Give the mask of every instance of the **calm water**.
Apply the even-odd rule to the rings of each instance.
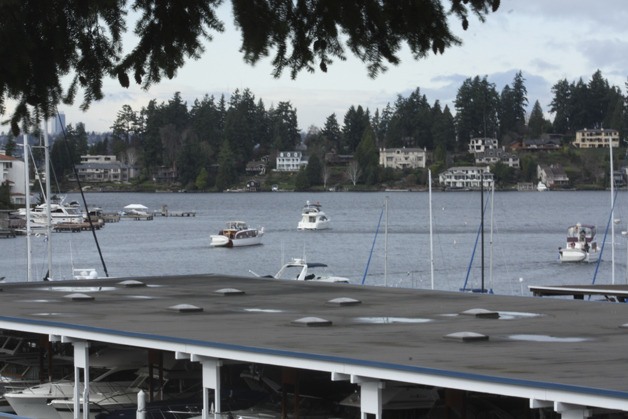
[[[333,274],[349,277],[355,283],[401,287],[431,288],[429,216],[429,195],[425,192],[391,192],[387,193],[229,193],[218,194],[136,193],[86,193],[88,205],[101,207],[107,211],[119,211],[127,204],[140,203],[155,211],[165,204],[172,211],[196,211],[196,217],[157,217],[152,221],[124,221],[108,224],[97,235],[110,276],[175,275],[201,273],[251,275],[250,270],[262,275],[277,273],[283,260],[305,255],[308,261],[328,263]],[[490,202],[485,213],[484,282],[498,294],[528,295],[527,285],[572,284],[591,284],[597,269],[596,284],[612,282],[610,229],[601,265],[559,264],[557,248],[564,245],[566,227],[577,222],[598,225],[598,244],[602,243],[610,214],[610,192],[496,192],[494,199],[492,247]],[[435,192],[432,197],[433,219],[434,289],[457,290],[467,282],[467,287],[479,287],[481,282],[480,192]],[[53,277],[69,279],[72,267],[94,267],[104,273],[91,232],[53,234]],[[217,232],[227,220],[237,220],[265,228],[264,245],[232,249],[209,248],[209,235]],[[26,238],[0,239],[0,276],[6,276],[5,281],[24,281],[26,277]],[[616,197],[615,258],[615,283],[626,283],[626,239],[620,234],[626,227],[628,206],[622,202],[623,191]],[[316,232],[295,230],[302,206],[308,199],[320,202],[332,221],[332,230]],[[47,269],[46,243],[44,235],[32,239],[33,277],[42,278]],[[78,194],[69,194],[66,201],[81,200]],[[473,263],[469,270],[476,239],[478,243]],[[380,231],[375,240],[375,233],[382,213]],[[383,209],[387,197],[388,201],[387,217]],[[369,256],[370,265],[364,277]]]

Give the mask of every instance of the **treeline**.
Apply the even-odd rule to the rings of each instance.
[[[324,163],[324,155],[328,152],[355,156],[359,183],[372,184],[381,181],[382,174],[377,169],[377,153],[379,147],[421,147],[433,152],[433,163],[438,169],[446,167],[447,155],[465,153],[470,139],[478,137],[497,137],[503,146],[524,138],[538,138],[545,133],[563,134],[566,142],[570,141],[576,130],[587,128],[611,128],[619,130],[622,137],[627,125],[626,98],[618,87],[610,85],[598,70],[588,82],[560,80],[552,88],[553,97],[548,110],[555,115],[553,121],[546,119],[540,103],[536,100],[529,117],[526,113],[528,100],[524,77],[519,71],[511,83],[500,91],[485,77],[467,78],[459,89],[454,103],[455,113],[437,100],[431,103],[418,87],[407,97],[398,96],[395,102],[373,112],[358,105],[349,107],[340,123],[335,114],[328,115],[323,128],[311,127],[304,133],[299,131],[296,110],[288,100],[269,108],[248,89],[235,91],[229,99],[206,96],[188,106],[177,92],[166,104],[151,101],[147,107],[135,111],[126,104],[118,113],[110,134],[103,140],[88,148],[84,126],[69,127],[66,138],[55,141],[52,154],[57,173],[69,173],[71,159],[76,163],[81,154],[114,154],[122,161],[141,167],[143,179],[151,179],[159,168],[170,168],[177,174],[179,183],[187,187],[224,189],[233,185],[245,172],[247,162],[269,155],[272,168],[276,152],[294,150],[303,140],[308,148],[308,155]],[[63,157],[64,149],[72,150],[73,158]]]

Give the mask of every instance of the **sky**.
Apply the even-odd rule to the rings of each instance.
[[[249,89],[257,100],[261,99],[267,109],[282,101],[289,101],[296,110],[299,129],[306,131],[312,126],[322,128],[328,116],[335,113],[340,125],[349,107],[360,105],[373,113],[389,104],[393,105],[399,95],[406,97],[418,87],[432,105],[437,99],[443,108],[447,104],[454,113],[453,104],[457,91],[465,79],[486,76],[499,93],[507,83],[511,85],[516,72],[522,71],[528,93],[529,109],[537,100],[550,120],[549,105],[552,99],[551,87],[563,78],[572,83],[580,78],[587,83],[598,69],[611,85],[619,87],[624,94],[628,73],[628,3],[624,0],[502,0],[498,11],[488,15],[484,24],[473,17],[467,31],[462,30],[460,21],[452,21],[452,31],[462,39],[462,45],[450,48],[441,55],[431,55],[421,60],[414,60],[406,47],[400,56],[402,62],[374,79],[368,77],[366,66],[347,52],[348,61],[334,61],[326,73],[300,73],[294,81],[286,70],[278,80],[273,77],[270,59],[263,60],[254,66],[244,63],[240,50],[240,34],[233,26],[230,1],[226,0],[219,14],[225,25],[225,32],[214,34],[213,41],[206,43],[206,50],[201,59],[188,61],[172,80],[164,80],[147,91],[132,83],[128,89],[121,88],[115,79],[104,80],[105,98],[83,113],[79,108],[80,103],[58,107],[66,116],[66,124],[84,123],[87,131],[108,132],[123,105],[129,105],[137,112],[153,98],[159,103],[166,102],[178,92],[189,105],[206,94],[218,98],[224,94],[226,98],[237,89]]]

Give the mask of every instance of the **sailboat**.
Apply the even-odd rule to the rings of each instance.
[[[53,274],[52,257],[52,242],[51,238],[54,224],[52,212],[54,208],[60,208],[60,204],[53,204],[50,183],[50,149],[48,139],[47,131],[44,126],[44,157],[45,167],[44,171],[45,181],[45,191],[44,193],[45,203],[37,207],[35,211],[31,209],[30,196],[30,176],[29,157],[31,157],[31,149],[28,143],[28,137],[25,132],[23,139],[25,169],[26,199],[24,212],[26,221],[27,263],[27,270],[26,281],[29,282],[33,281],[32,267],[32,247],[33,225],[35,224],[46,229],[45,230],[47,249],[47,271],[42,280],[48,281],[54,278]],[[96,270],[92,268],[86,269],[75,269],[72,276],[76,279],[91,279],[97,277]],[[74,208],[76,215],[74,218],[83,220],[82,212],[78,208]],[[101,259],[105,272],[108,276],[104,262],[101,254]],[[32,215],[36,213],[40,215],[36,217]],[[91,225],[91,220],[88,215],[88,220]],[[100,249],[96,240],[99,253]]]
[[[481,219],[476,240],[468,268],[464,284],[460,291],[478,293],[494,293],[491,288],[487,289],[485,286],[485,278],[484,231],[485,206],[484,197],[484,172],[480,171],[480,183]],[[480,288],[467,288],[467,286],[477,246],[478,238],[481,238],[481,284]],[[495,184],[494,179],[490,179],[491,187],[491,214],[490,249],[490,263],[489,265],[490,279],[489,283],[492,283],[492,254],[493,232],[493,218],[494,188]]]

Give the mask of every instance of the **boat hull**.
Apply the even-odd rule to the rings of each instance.
[[[258,235],[254,237],[242,238],[230,239],[229,237],[221,235],[211,235],[210,238],[211,239],[210,246],[213,247],[238,247],[260,245],[262,241],[262,234],[258,234]]]
[[[559,250],[559,258],[561,263],[577,263],[581,262],[586,263],[594,263],[598,261],[599,257],[599,252],[596,251],[592,252],[587,252],[582,249],[572,248],[567,248]]]
[[[330,228],[330,224],[329,221],[328,221],[306,222],[302,221],[298,223],[297,229],[300,230],[321,230]]]

